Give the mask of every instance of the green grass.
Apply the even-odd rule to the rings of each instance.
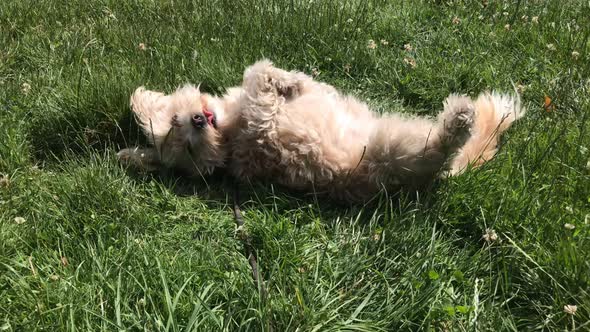
[[[590,9],[586,1],[488,1],[471,2],[451,1],[224,0],[190,1],[130,0],[81,1],[0,1],[0,185],[0,331],[63,330],[186,330],[317,331],[340,330],[586,330],[590,328],[590,101],[589,59]],[[520,85],[529,114],[506,134],[498,157],[483,167],[442,182],[429,191],[413,195],[385,195],[369,205],[346,206],[262,184],[243,186],[245,227],[258,254],[261,274],[269,293],[265,299],[254,286],[232,216],[229,181],[220,174],[206,183],[168,176],[136,176],[119,167],[114,154],[122,147],[145,143],[131,117],[127,98],[138,85],[169,91],[186,82],[201,83],[204,91],[216,93],[240,82],[244,67],[263,57],[271,58],[279,67],[319,72],[319,78],[368,101],[377,111],[435,115],[444,97],[453,91],[474,95],[488,89],[510,91]],[[489,244],[481,238],[488,228],[495,230],[499,239]],[[544,94],[552,97],[555,108],[549,113],[542,107]],[[564,313],[564,305],[578,305],[575,316]],[[367,48],[370,38],[377,43],[376,49]],[[413,69],[404,58],[416,59]]]

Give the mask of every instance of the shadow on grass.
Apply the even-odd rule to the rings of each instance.
[[[80,107],[74,103],[64,102],[60,106],[60,111],[50,116],[39,118],[34,118],[31,122],[29,129],[29,135],[35,161],[50,162],[58,161],[68,154],[83,154],[90,151],[97,151],[109,149],[116,149],[134,143],[144,143],[142,135],[131,112],[120,107],[113,113],[113,109],[107,110],[112,106],[107,102],[101,104],[102,97],[95,100],[87,101],[87,105]],[[89,109],[94,109],[90,113]]]
[[[113,88],[111,92],[105,93],[94,91],[85,94],[83,101],[74,96],[66,97],[52,101],[54,105],[43,111],[48,113],[41,116],[35,113],[34,109],[30,112],[29,135],[34,159],[39,162],[57,162],[68,154],[84,154],[90,152],[109,150],[117,151],[126,147],[149,145],[147,139],[139,127],[133,114],[129,108],[129,93]],[[203,82],[199,88],[206,93],[218,93],[210,82]],[[33,109],[24,105],[17,106],[23,109]]]
[[[369,224],[375,218],[375,214],[389,214],[389,219],[401,219],[409,213],[428,219],[427,216],[434,218],[440,214],[449,211],[453,211],[457,214],[452,222],[442,222],[442,230],[457,234],[461,233],[468,237],[472,234],[474,225],[468,212],[460,213],[464,209],[455,202],[449,203],[441,200],[441,187],[445,187],[444,180],[439,180],[418,191],[408,191],[400,190],[396,192],[386,193],[382,192],[374,196],[371,200],[364,202],[348,202],[334,199],[326,194],[316,194],[293,190],[271,182],[262,180],[251,182],[238,182],[224,170],[217,170],[211,175],[204,178],[189,177],[181,172],[170,170],[163,170],[158,173],[144,173],[128,168],[127,172],[136,182],[149,181],[155,181],[167,188],[176,195],[183,197],[195,196],[204,201],[213,209],[227,209],[228,205],[233,204],[234,192],[239,191],[240,206],[243,212],[249,209],[263,209],[282,216],[303,208],[307,209],[311,208],[318,213],[329,227],[340,217],[353,217],[361,226]]]

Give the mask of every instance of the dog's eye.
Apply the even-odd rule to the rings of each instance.
[[[194,114],[196,115],[193,115],[192,120],[193,126],[195,126],[197,128],[202,128],[205,126],[206,122],[206,121],[203,115],[198,114]]]

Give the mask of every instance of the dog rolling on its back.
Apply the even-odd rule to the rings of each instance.
[[[144,132],[154,143],[154,147],[146,149],[125,149],[118,153],[122,162],[148,170],[164,167],[179,168],[192,175],[202,176],[219,167],[227,168],[239,180],[264,179],[307,192],[326,193],[336,198],[354,201],[367,200],[380,191],[422,187],[442,174],[453,175],[461,173],[470,165],[478,166],[492,158],[497,150],[500,135],[516,120],[525,115],[518,96],[504,95],[493,93],[480,95],[475,101],[466,96],[452,95],[445,100],[443,110],[436,119],[403,116],[398,114],[380,115],[371,111],[366,104],[300,72],[290,72],[274,67],[270,61],[262,60],[246,69],[241,87],[230,88],[225,96],[218,97],[201,93],[198,88],[187,86],[168,96],[139,88],[132,97],[132,107]]]

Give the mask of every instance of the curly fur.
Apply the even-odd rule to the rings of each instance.
[[[490,159],[496,152],[499,135],[524,114],[518,97],[493,93],[480,95],[475,101],[466,96],[450,95],[443,104],[444,108],[437,119],[410,117],[394,114],[380,115],[370,110],[366,104],[351,96],[341,94],[332,86],[319,82],[300,72],[290,72],[274,67],[269,60],[261,60],[245,70],[242,87],[230,88],[224,96],[218,97],[200,93],[197,87],[187,86],[168,96],[140,88],[131,97],[131,106],[146,135],[153,139],[154,149],[125,149],[118,153],[122,161],[150,171],[161,166],[179,168],[195,176],[209,173],[217,167],[224,167],[239,179],[267,179],[295,189],[327,193],[338,198],[350,200],[365,200],[383,189],[391,190],[403,187],[415,188],[428,183],[446,171],[451,175],[459,174],[471,164],[477,166]],[[194,129],[190,124],[191,116],[203,111],[204,107],[217,115],[217,128]]]

